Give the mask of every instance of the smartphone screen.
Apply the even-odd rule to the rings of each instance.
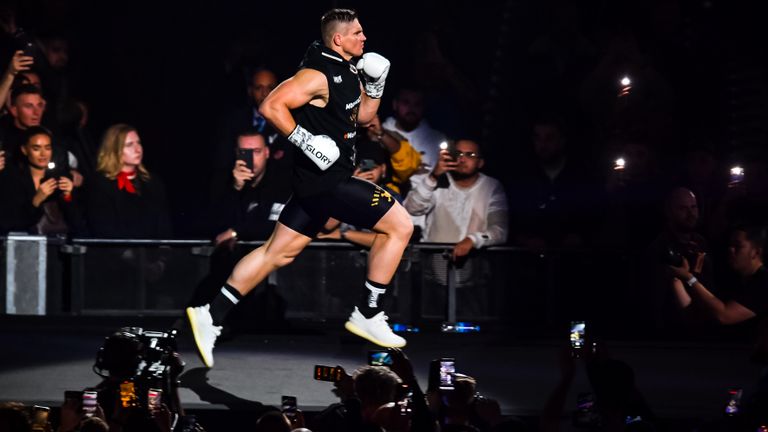
[[[314,369],[314,379],[316,380],[332,382],[337,382],[341,380],[341,369],[339,368],[328,366],[316,365]]]
[[[31,425],[33,431],[45,431],[49,430],[48,423],[50,408],[48,407],[36,405],[32,407],[31,416]]]
[[[126,381],[120,384],[120,398],[123,408],[127,408],[136,406],[136,396],[134,383],[130,381]]]
[[[247,168],[253,171],[254,167],[253,162],[253,149],[247,149],[237,148],[237,160],[241,160],[245,162]]]
[[[65,402],[73,402],[78,404],[78,406],[81,402],[83,396],[83,392],[81,391],[71,391],[69,390],[64,392],[64,396]]]
[[[283,395],[281,399],[281,410],[286,416],[291,417],[296,416],[297,406],[297,398],[294,396]]]
[[[440,358],[439,379],[439,390],[453,390],[454,388],[455,360],[452,358]]]
[[[390,352],[386,351],[383,351],[369,351],[368,360],[368,364],[372,366],[392,366],[392,360]]]
[[[572,321],[570,329],[570,342],[572,350],[576,356],[579,354],[584,346],[585,342],[584,338],[585,336],[585,329],[586,325],[584,321]]]
[[[96,410],[98,393],[95,391],[82,391],[82,406],[83,412],[85,416],[89,417],[93,416]]]
[[[162,389],[150,388],[147,394],[147,406],[150,411],[156,411],[160,409],[161,405],[162,393]]]
[[[739,166],[735,166],[730,168],[730,179],[729,183],[732,184],[737,184],[742,182],[744,178],[744,169]]]
[[[742,394],[743,392],[741,388],[736,387],[728,389],[728,401],[725,407],[725,416],[734,416],[739,414]]]

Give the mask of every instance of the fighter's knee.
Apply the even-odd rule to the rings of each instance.
[[[413,233],[414,227],[411,219],[406,213],[406,217],[401,217],[397,224],[395,224],[393,234],[402,239],[406,241],[410,240]]]

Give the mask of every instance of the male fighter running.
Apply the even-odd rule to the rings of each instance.
[[[365,36],[355,11],[344,9],[333,9],[321,17],[322,42],[317,41],[310,45],[297,73],[279,85],[261,104],[260,113],[303,153],[296,156],[292,183],[293,195],[281,213],[273,233],[266,243],[243,258],[236,266],[221,290],[210,304],[186,309],[198,350],[206,366],[213,367],[212,351],[227,312],[244,296],[275,270],[292,262],[326,224],[341,221],[357,226],[371,229],[377,233],[368,257],[367,278],[362,286],[359,307],[355,307],[345,325],[347,330],[376,344],[386,347],[403,347],[407,341],[392,332],[379,305],[395,272],[413,229],[409,214],[385,190],[371,183],[351,176],[354,166],[354,146],[357,125],[370,123],[378,110],[390,64],[386,58],[374,53],[363,54]],[[359,57],[357,64],[350,62]]]

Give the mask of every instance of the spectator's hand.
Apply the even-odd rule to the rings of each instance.
[[[5,151],[0,151],[0,171],[4,171],[3,170],[5,167]]]
[[[575,358],[572,352],[572,348],[570,346],[566,346],[561,349],[559,355],[559,365],[561,376],[562,381],[570,381],[574,378],[575,374]]]
[[[233,249],[236,243],[237,239],[237,235],[235,231],[231,228],[217,235],[214,241],[214,247],[218,247],[223,244],[231,250]]]
[[[432,176],[436,178],[440,177],[444,173],[455,170],[458,164],[458,162],[453,159],[450,154],[447,150],[441,149],[439,154],[439,158],[437,163],[435,167],[432,172]]]
[[[161,432],[171,432],[172,421],[172,417],[171,413],[169,409],[165,404],[161,404],[159,408],[149,411],[152,417]]]
[[[329,232],[319,232],[316,237],[318,239],[342,240],[341,234],[341,230],[337,228]]]
[[[68,178],[63,176],[57,180],[57,188],[62,191],[65,195],[70,195],[72,192],[74,188],[74,182]]]
[[[467,256],[472,249],[474,244],[471,239],[467,237],[462,240],[454,246],[452,254],[452,259],[454,262],[463,257]]]
[[[411,362],[404,352],[399,348],[390,348],[387,350],[391,353],[392,363],[390,369],[402,379],[405,384],[415,383],[416,379]]]
[[[379,117],[376,115],[373,119],[367,126],[367,133],[368,137],[371,141],[378,142],[380,141],[380,137],[383,133],[383,131]]]
[[[33,198],[33,205],[38,208],[57,188],[58,183],[56,179],[50,178],[44,182],[40,183],[37,189],[36,193]]]
[[[354,381],[350,375],[346,373],[346,372],[340,365],[335,366],[341,370],[341,381],[334,383],[334,388],[332,391],[336,396],[340,398],[342,402],[354,396],[355,396],[354,385]]]
[[[353,176],[356,177],[369,181],[375,184],[378,183],[378,179],[374,171],[375,170],[363,171],[362,171],[358,168],[357,167],[353,173]]]
[[[291,411],[290,415],[284,412],[283,414],[291,425],[291,430],[302,428],[306,427],[306,425],[302,410],[296,409]]]
[[[486,423],[491,426],[494,426],[501,422],[502,417],[499,404],[496,400],[477,395],[475,398],[473,404],[473,408],[476,415],[482,419]]]
[[[59,432],[73,432],[78,431],[82,416],[80,409],[80,403],[77,401],[68,399],[61,405],[60,412],[60,421]]]
[[[244,187],[245,183],[253,179],[254,174],[251,170],[247,168],[245,161],[240,160],[236,160],[234,170],[233,168],[232,173],[234,180],[234,187],[238,192]]]
[[[71,168],[70,173],[72,176],[72,180],[74,187],[81,187],[84,181],[84,177],[83,176],[78,170],[72,169]]]
[[[15,76],[22,71],[30,70],[31,66],[34,62],[34,58],[30,56],[26,56],[22,50],[17,50],[14,54],[9,65],[6,73]]]
[[[682,256],[682,266],[680,267],[668,266],[672,275],[676,278],[684,282],[688,281],[692,276],[689,270],[689,264],[686,258]]]

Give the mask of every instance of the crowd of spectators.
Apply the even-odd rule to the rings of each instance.
[[[637,279],[624,275],[626,288],[647,294],[642,309],[660,329],[706,319],[728,324],[764,318],[768,305],[763,258],[768,214],[768,156],[764,145],[733,147],[714,144],[720,137],[700,123],[689,123],[679,69],[671,69],[672,52],[651,53],[630,30],[615,28],[591,40],[568,5],[555,7],[560,26],[542,30],[526,49],[526,65],[508,74],[525,78],[514,105],[523,105],[527,115],[506,120],[525,123],[523,135],[482,133],[466,104],[478,102],[477,92],[442,53],[439,38],[429,33],[419,38],[426,54],[391,90],[391,109],[368,125],[361,125],[355,175],[382,186],[390,198],[401,201],[419,227],[413,241],[445,244],[459,286],[483,283],[486,267],[476,250],[498,245],[518,246],[527,251],[620,251],[636,259]],[[142,141],[138,129],[114,117],[97,142],[89,126],[89,105],[74,93],[68,70],[70,44],[65,37],[28,34],[18,27],[11,9],[1,7],[2,30],[13,48],[1,59],[0,100],[0,235],[12,232],[79,237],[161,239],[174,237],[169,199],[160,168],[148,170],[142,158],[162,143]],[[190,184],[208,204],[198,230],[223,254],[239,240],[265,240],[291,194],[288,188],[294,149],[258,114],[259,105],[282,78],[265,66],[250,65],[245,74],[246,101],[221,115],[214,134],[209,182]],[[498,428],[492,404],[475,396],[473,379],[457,375],[457,390],[448,397],[423,397],[405,356],[395,350],[399,369],[363,368],[337,384],[342,403],[319,415],[311,430],[365,430],[372,425],[389,430],[465,430],[519,430]],[[653,419],[635,393],[628,365],[615,361],[595,361],[591,372],[598,400],[607,399],[604,430],[623,430],[615,425],[634,414]],[[345,224],[327,227],[319,237],[370,246],[375,235]],[[402,408],[394,390],[402,383],[409,385],[414,403],[408,422],[394,414]],[[424,272],[438,286],[446,285],[446,258],[436,255]],[[284,418],[266,416],[253,426],[258,430],[289,430],[297,425]],[[556,418],[562,404],[557,393],[545,411]],[[20,409],[4,406],[2,421],[11,422]],[[565,391],[573,372],[566,366],[559,391]],[[101,430],[97,420],[88,420],[80,430]],[[764,350],[768,331],[762,330],[758,346]],[[652,36],[669,42],[674,36],[660,32]],[[765,364],[767,355],[759,350],[754,359]],[[628,399],[639,412],[626,412]],[[465,290],[470,303],[477,293]]]

